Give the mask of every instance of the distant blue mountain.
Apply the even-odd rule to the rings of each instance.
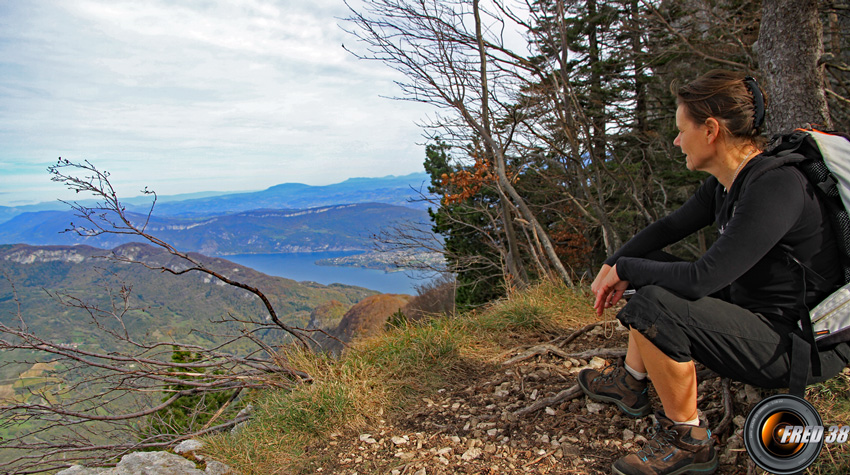
[[[10,207],[0,206],[0,223],[3,223],[19,215],[26,213],[51,210],[60,211],[69,209],[68,205],[58,200],[55,201]],[[199,192],[173,195],[159,196],[157,200],[160,204],[168,202],[195,199],[206,198],[228,194],[232,194],[232,192],[220,192],[210,191],[208,192]],[[138,206],[149,207],[151,200],[149,196],[139,196],[122,200],[123,203],[131,207]],[[80,204],[89,205],[95,203],[95,200],[81,200]]]
[[[323,186],[313,186],[296,183],[280,184],[261,191],[229,194],[203,198],[159,203],[154,207],[156,216],[197,217],[211,216],[260,209],[302,209],[343,204],[366,203],[380,203],[414,208],[424,210],[429,205],[422,201],[421,193],[426,193],[430,178],[426,173],[416,173],[403,176],[388,176],[380,178],[353,178],[340,183]],[[127,206],[137,212],[147,212],[146,207],[136,206]]]
[[[19,215],[26,213],[50,210],[57,210],[68,209],[67,205],[60,202],[54,202],[50,203],[39,203],[39,204],[10,207],[0,206],[0,223],[5,222]]]
[[[424,210],[378,203],[360,203],[303,209],[261,209],[214,216],[194,217],[152,216],[146,229],[151,234],[168,242],[181,250],[202,253],[207,255],[364,250],[372,249],[374,236],[395,223],[428,223],[428,216]],[[109,234],[85,238],[71,232],[62,233],[72,222],[78,225],[85,223],[71,211],[41,211],[19,215],[5,223],[0,224],[0,244],[61,245],[83,244],[103,248],[112,248],[133,241],[139,241],[140,237]],[[144,223],[147,215],[129,212],[128,217],[135,223]]]
[[[155,211],[156,216],[197,217],[213,216],[257,209],[304,209],[341,204],[362,203],[382,203],[424,210],[429,205],[421,201],[421,193],[427,193],[427,186],[430,182],[429,175],[423,172],[400,176],[387,176],[379,178],[352,178],[340,183],[322,186],[314,186],[297,183],[280,184],[261,191],[231,193],[223,192],[206,192],[158,196]],[[0,206],[0,224],[24,213],[52,210],[67,210],[69,206],[58,201],[15,207]],[[146,214],[152,199],[146,195],[121,200],[129,210]],[[90,204],[86,200],[81,204]]]

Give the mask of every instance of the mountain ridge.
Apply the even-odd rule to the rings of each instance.
[[[406,175],[390,175],[375,178],[361,177],[350,178],[342,182],[326,185],[310,185],[299,183],[282,183],[262,190],[225,192],[209,191],[157,196],[156,213],[161,216],[197,216],[244,211],[254,208],[308,208],[338,204],[374,202],[425,209],[427,204],[420,201],[430,177],[426,172],[416,172]],[[67,209],[67,204],[58,201],[16,206],[0,206],[0,225],[23,213]],[[129,210],[146,214],[152,201],[151,196],[143,195],[120,200]],[[79,202],[87,206],[93,204],[93,200],[83,200]]]
[[[165,216],[174,216],[189,217],[210,214],[231,213],[253,209],[279,209],[290,208],[299,209],[344,204],[369,203],[379,203],[423,209],[428,206],[415,200],[421,197],[419,192],[430,179],[426,173],[415,173],[403,176],[389,176],[378,178],[352,178],[336,184],[318,186],[306,185],[298,183],[286,183],[273,186],[261,191],[231,194],[206,198],[164,203],[155,208],[156,215]]]
[[[210,255],[259,254],[331,251],[354,251],[367,250],[372,247],[372,237],[398,221],[424,223],[428,220],[426,211],[406,207],[379,203],[359,203],[355,204],[341,204],[304,209],[255,209],[228,214],[193,218],[155,215],[150,217],[146,230],[180,249]],[[70,227],[70,223],[80,224],[81,220],[74,211],[42,211],[20,215],[0,225],[0,244],[24,243],[32,245],[67,245],[84,244],[102,248],[113,248],[142,238],[117,234],[104,234],[84,237],[72,232],[62,232]],[[140,225],[148,220],[148,215],[126,212],[129,218]]]

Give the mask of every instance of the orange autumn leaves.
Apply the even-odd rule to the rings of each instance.
[[[440,178],[440,184],[444,192],[442,202],[444,206],[449,206],[462,203],[473,198],[480,193],[482,189],[488,186],[495,187],[497,179],[492,163],[477,153],[472,155],[475,161],[471,166],[448,173],[443,173]],[[549,224],[549,234],[555,244],[555,252],[564,263],[575,269],[581,269],[587,265],[592,249],[586,236],[580,231],[583,221],[568,211],[562,214],[562,219]],[[512,183],[517,183],[520,177],[516,175],[511,178]]]
[[[447,191],[443,198],[443,203],[448,206],[465,201],[475,196],[485,184],[491,183],[495,183],[495,177],[492,171],[492,166],[489,161],[483,158],[476,157],[475,162],[471,170],[463,169],[449,173],[443,173],[441,176],[441,186]],[[449,190],[457,190],[454,194]]]

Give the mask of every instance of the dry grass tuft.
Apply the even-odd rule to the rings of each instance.
[[[578,327],[597,320],[590,297],[580,289],[571,289],[561,282],[545,281],[521,292],[515,292],[508,299],[497,302],[478,318],[487,330],[534,330],[548,332],[562,332],[566,329]]]

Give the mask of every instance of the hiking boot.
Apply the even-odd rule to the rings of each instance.
[[[616,461],[612,466],[612,474],[617,475],[675,475],[688,473],[703,475],[714,473],[718,465],[718,458],[711,439],[711,434],[705,421],[701,419],[699,426],[683,424],[675,424],[660,411],[656,415],[657,422],[655,428],[651,430],[652,436],[638,453],[628,455]]]
[[[578,376],[578,382],[584,393],[592,399],[599,401],[614,403],[627,415],[638,418],[648,415],[652,410],[647,392],[648,386],[646,379],[642,380],[635,379],[625,368],[623,361],[619,360],[616,364],[612,364],[604,368],[601,372],[593,369],[583,369]]]

